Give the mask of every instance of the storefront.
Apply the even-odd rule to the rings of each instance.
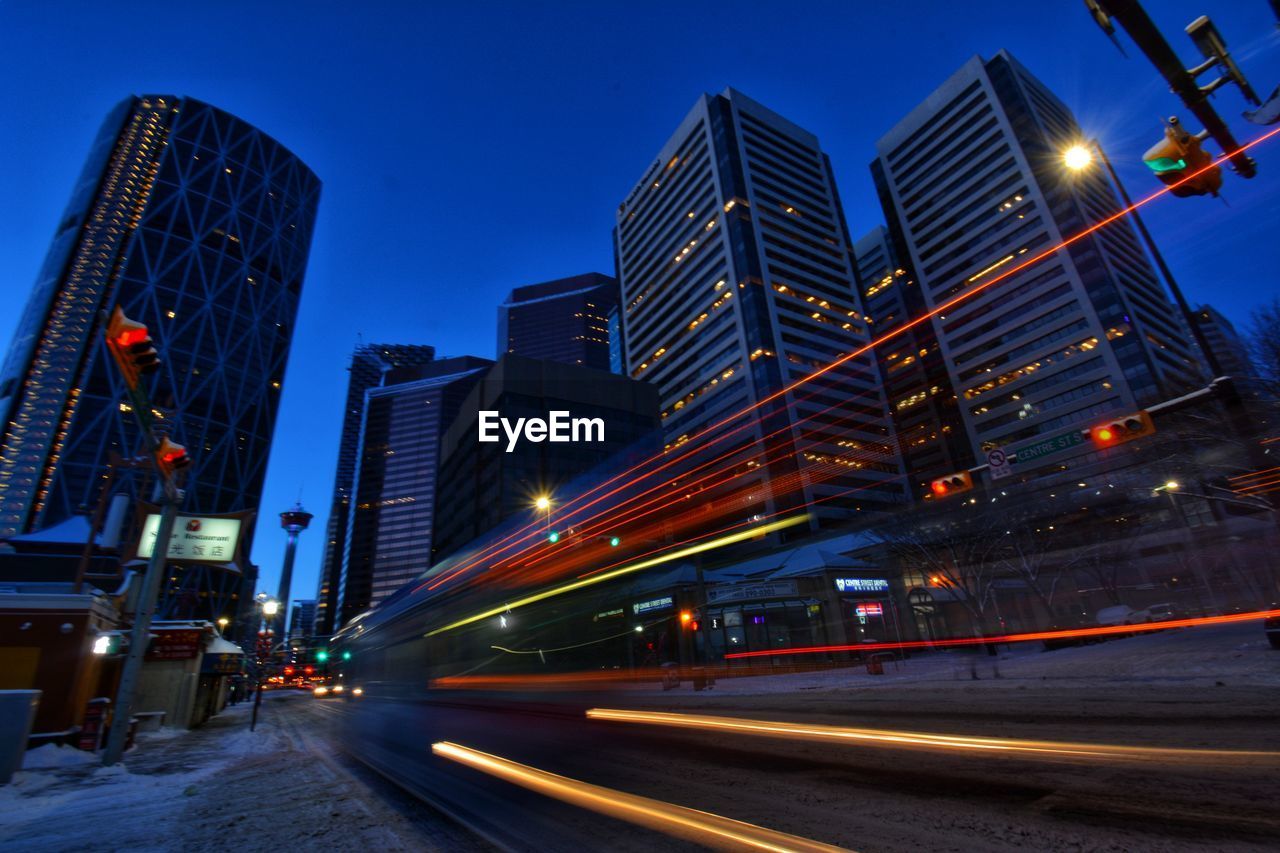
[[[829,642],[822,618],[822,603],[816,599],[801,596],[799,579],[757,583],[721,585],[707,589],[707,608],[697,632],[700,653],[709,648],[711,661],[720,662],[727,653],[797,648],[825,645]]]

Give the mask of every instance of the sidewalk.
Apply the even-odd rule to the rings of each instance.
[[[26,765],[10,785],[0,787],[0,848],[11,851],[107,851],[287,850],[304,848],[318,851],[359,849],[395,851],[483,849],[465,831],[360,768],[328,756],[323,731],[306,695],[266,695],[256,732],[249,732],[249,703],[230,708],[195,731],[166,730],[141,736],[120,767],[102,768],[99,755],[49,745],[28,753]]]

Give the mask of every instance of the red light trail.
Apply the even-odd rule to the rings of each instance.
[[[984,637],[968,637],[927,641],[922,640],[914,641],[830,645],[731,653],[724,656],[726,660],[822,653],[953,647],[1112,636],[1151,632],[1175,628],[1226,624],[1280,617],[1280,610],[1267,610],[1217,616],[1192,618],[1153,623],[1007,634]]]

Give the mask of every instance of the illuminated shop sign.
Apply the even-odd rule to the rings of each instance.
[[[708,603],[716,604],[734,601],[745,601],[794,596],[798,594],[796,581],[776,581],[772,582],[747,585],[712,587],[707,592]]]
[[[229,562],[235,559],[236,549],[241,530],[241,518],[191,517],[178,515],[175,520],[166,552],[166,558],[190,561]],[[147,516],[137,548],[137,557],[146,559],[151,556],[157,537],[160,515],[152,513]]]
[[[632,605],[633,613],[637,615],[673,607],[674,604],[672,596],[663,597],[636,603]]]
[[[865,602],[856,604],[855,609],[856,614],[860,617],[873,616],[881,617],[883,614],[883,609],[882,604],[875,602]]]
[[[841,592],[888,592],[890,587],[887,579],[879,578],[835,578],[836,589]]]

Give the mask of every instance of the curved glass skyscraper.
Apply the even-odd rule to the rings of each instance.
[[[148,326],[164,361],[149,381],[150,394],[174,439],[188,448],[193,459],[184,511],[203,514],[257,508],[320,194],[320,182],[306,165],[272,138],[226,112],[191,98],[144,96],[127,99],[113,110],[98,136],[57,232],[0,374],[0,537],[49,526],[95,504],[110,455],[133,456],[140,448],[125,388],[102,343],[102,318],[114,305]],[[143,485],[137,477],[127,486],[141,498]]]

